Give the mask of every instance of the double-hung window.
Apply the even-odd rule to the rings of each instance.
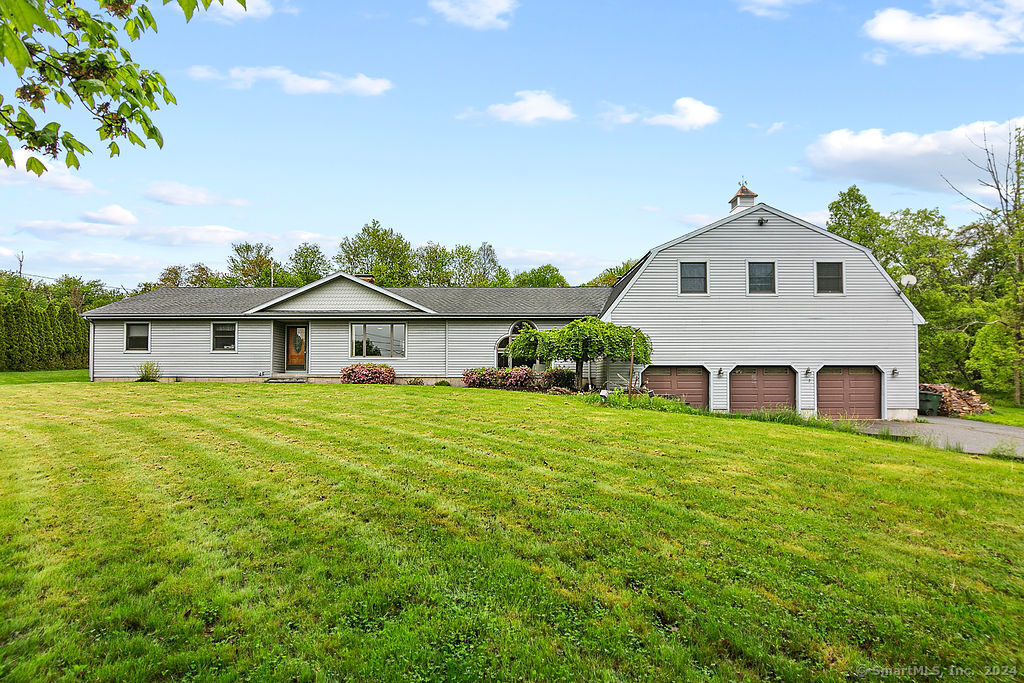
[[[212,350],[216,352],[220,351],[225,352],[232,352],[236,350],[236,345],[237,323],[212,323]]]
[[[844,294],[844,275],[842,262],[816,262],[816,294]]]
[[[708,294],[707,262],[701,261],[699,262],[680,262],[680,288],[679,290],[680,294]]]
[[[149,352],[150,323],[126,323],[125,328],[125,351]]]
[[[748,262],[748,294],[776,294],[776,268],[774,262]]]
[[[366,357],[401,358],[406,356],[406,325],[402,323],[355,323],[351,325],[352,357]]]

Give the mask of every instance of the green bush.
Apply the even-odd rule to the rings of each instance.
[[[406,385],[421,386],[425,384],[423,378],[412,378],[406,381]]]
[[[136,370],[138,379],[135,381],[142,382],[157,382],[162,375],[162,370],[158,362],[154,361],[145,361],[137,366]]]
[[[440,386],[449,387],[451,386],[450,382],[444,379],[435,382],[433,386]]]

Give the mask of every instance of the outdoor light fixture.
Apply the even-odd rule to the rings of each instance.
[[[893,367],[891,371],[892,376],[895,377],[899,375],[899,371],[898,368]]]
[[[724,373],[723,368],[719,368],[716,375],[720,377],[724,375]]]
[[[600,391],[600,396],[602,403],[608,402],[607,401],[609,394],[609,393],[607,389],[604,389]]]
[[[768,223],[768,219],[766,218],[758,218],[757,224],[760,226],[764,226]]]
[[[812,373],[811,368],[807,367],[805,370],[805,375],[806,377],[810,377]]]

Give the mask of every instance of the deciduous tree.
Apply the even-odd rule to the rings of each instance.
[[[512,279],[512,286],[521,287],[567,287],[568,283],[557,267],[551,264],[546,264],[526,271],[515,274]]]

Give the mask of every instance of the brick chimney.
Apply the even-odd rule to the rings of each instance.
[[[372,274],[368,274],[362,273],[364,274],[355,274],[355,278],[356,277],[365,281],[371,284],[375,284],[375,279]]]
[[[730,214],[755,205],[755,200],[758,195],[747,188],[745,184],[741,184],[739,189],[730,201]]]

